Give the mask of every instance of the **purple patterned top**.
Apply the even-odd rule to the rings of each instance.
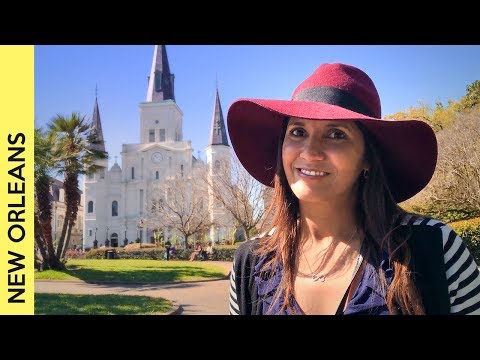
[[[376,269],[379,265],[375,265],[375,261],[369,261],[366,265],[360,281],[351,299],[347,305],[343,315],[388,315],[390,314],[387,308],[385,298],[382,294]],[[254,276],[254,280],[257,286],[258,295],[262,300],[262,313],[273,315],[285,315],[302,314],[301,308],[293,298],[293,305],[294,311],[290,310],[280,311],[280,307],[283,301],[282,296],[273,306],[269,311],[269,309],[276,289],[280,283],[283,271],[282,265],[277,266],[276,270],[272,277],[268,279],[262,279],[260,275],[260,270],[267,257],[262,257],[255,267]],[[380,262],[380,267],[384,270],[387,286],[391,283],[393,276],[393,269],[388,267],[389,263],[385,253]]]

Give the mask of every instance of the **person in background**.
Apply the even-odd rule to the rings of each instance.
[[[239,99],[230,106],[227,118],[229,135],[236,154],[247,171],[262,184],[275,188],[269,211],[271,222],[261,238],[246,241],[236,250],[230,281],[230,314],[320,314],[335,315],[362,314],[382,315],[393,314],[480,314],[480,277],[478,267],[462,239],[446,224],[419,214],[408,213],[398,205],[421,191],[429,182],[435,170],[437,158],[437,140],[429,124],[417,120],[399,121],[382,119],[380,100],[375,84],[364,71],[348,64],[333,63],[321,65],[294,90],[291,100]]]
[[[174,257],[176,253],[176,249],[175,245],[172,245],[169,250],[170,256],[170,258]]]
[[[193,251],[190,256],[189,261],[193,261],[199,259],[200,257],[200,255],[203,250],[202,246],[200,243],[196,243],[195,247]]]
[[[165,250],[166,260],[168,261],[170,258],[171,253],[170,252],[171,247],[171,243],[168,239],[165,243]]]
[[[210,242],[212,241],[208,242],[206,250],[207,258],[208,256],[209,255],[213,255],[215,253],[215,249],[212,242]]]

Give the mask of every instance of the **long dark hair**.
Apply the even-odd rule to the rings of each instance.
[[[406,213],[395,201],[389,189],[375,141],[360,122],[355,122],[363,135],[365,144],[365,157],[369,164],[368,178],[360,174],[358,181],[357,210],[357,223],[362,226],[365,233],[365,258],[380,258],[382,252],[386,252],[391,265],[394,270],[394,277],[388,289],[382,269],[378,269],[378,276],[385,294],[388,310],[393,314],[424,314],[424,308],[418,291],[411,277],[410,267],[411,261],[411,252],[407,242],[408,234],[397,230],[403,217]],[[275,294],[273,304],[283,295],[281,309],[293,310],[292,304],[300,244],[300,231],[302,224],[299,218],[299,204],[298,199],[291,190],[285,175],[282,160],[282,146],[288,121],[286,118],[282,137],[279,142],[277,153],[277,165],[274,180],[274,191],[272,199],[266,218],[273,217],[265,232],[272,235],[261,238],[257,254],[267,256],[261,271],[271,273],[278,266],[283,266],[283,276]]]

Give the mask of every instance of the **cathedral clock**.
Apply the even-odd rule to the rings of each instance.
[[[162,161],[163,157],[161,153],[159,152],[155,152],[153,153],[151,158],[154,163],[160,163]]]

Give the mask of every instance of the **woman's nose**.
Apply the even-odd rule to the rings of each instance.
[[[324,160],[326,156],[325,153],[325,148],[323,143],[320,139],[312,137],[311,137],[305,141],[304,146],[302,150],[302,157],[308,160]]]

